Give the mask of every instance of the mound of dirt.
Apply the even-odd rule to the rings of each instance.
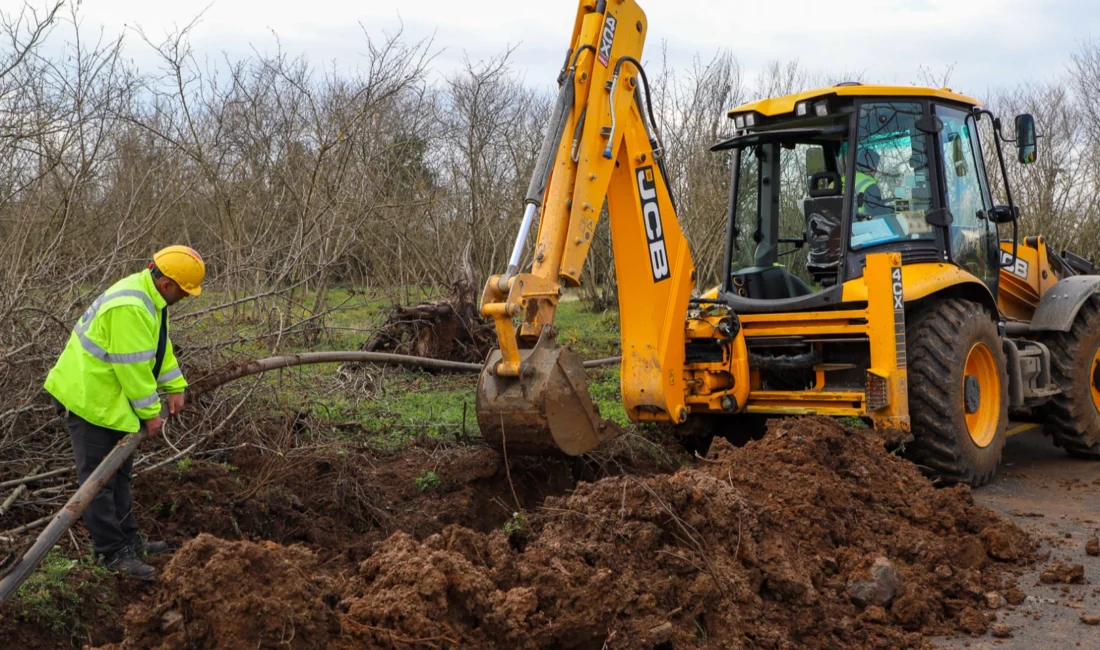
[[[339,586],[336,580],[318,569],[314,554],[299,547],[285,547],[272,543],[231,542],[203,534],[185,545],[166,566],[156,597],[152,603],[130,608],[125,621],[127,634],[124,643],[108,646],[103,650],[214,648],[297,648],[302,650],[325,647],[329,640],[340,637],[340,622],[334,607],[338,601]]]
[[[291,590],[278,590],[305,630],[327,630],[328,637],[310,636],[316,647],[649,648],[760,647],[777,648],[920,647],[926,634],[984,633],[985,593],[1004,590],[1000,577],[1015,564],[1032,562],[1032,546],[1025,534],[989,510],[974,505],[967,487],[936,490],[911,463],[884,452],[881,441],[823,418],[776,421],[765,438],[739,449],[719,440],[698,466],[651,477],[621,476],[580,484],[569,496],[549,497],[538,512],[514,519],[488,534],[453,524],[421,541],[400,532],[381,542],[347,582],[332,611],[340,630],[332,628],[327,592],[298,576]],[[271,594],[271,579],[248,567],[251,555],[243,552],[229,572],[238,578],[231,590],[209,585],[203,573],[190,573],[203,589],[181,582],[182,566],[160,588],[153,605],[138,604],[127,620],[127,642],[148,638],[146,621],[161,621],[168,610],[181,614],[179,638],[197,639],[218,624],[220,614],[191,603],[217,592],[224,611],[249,606],[258,594]],[[299,560],[295,570],[315,573],[324,570]],[[312,605],[303,609],[298,593],[309,595]]]

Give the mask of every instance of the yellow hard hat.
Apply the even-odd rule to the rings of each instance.
[[[153,262],[163,275],[173,280],[187,293],[192,296],[198,296],[201,292],[201,287],[205,274],[205,265],[200,255],[190,247],[175,245],[159,250],[153,257]]]

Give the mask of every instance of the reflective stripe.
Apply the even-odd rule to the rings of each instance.
[[[83,331],[75,331],[80,341],[81,345],[88,353],[102,361],[106,361],[108,354],[103,348],[88,338]]]
[[[77,323],[76,330],[85,332],[89,329],[92,321],[100,308],[107,302],[115,298],[124,297],[134,297],[142,300],[152,316],[156,319],[157,313],[155,305],[150,297],[142,291],[129,290],[121,290],[108,294],[102,295],[95,300],[81,317]]]
[[[156,350],[122,354],[109,353],[96,343],[90,339],[86,335],[99,309],[106,303],[113,299],[121,297],[134,297],[142,299],[151,314],[155,319],[157,315],[156,308],[151,298],[140,290],[125,289],[102,295],[95,300],[82,316],[74,328],[74,332],[78,337],[83,348],[95,357],[108,363],[127,364],[139,363],[155,359]]]
[[[129,400],[132,407],[136,409],[142,409],[156,404],[159,400],[158,394],[154,392],[153,394],[145,398],[134,400]]]
[[[126,364],[131,364],[150,361],[154,359],[156,354],[155,350],[121,354],[115,353],[109,353],[93,341],[87,337],[85,333],[81,331],[77,331],[76,333],[84,350],[95,357],[107,363]]]
[[[128,289],[126,290],[120,290],[103,296],[102,299],[104,303],[119,297],[134,297],[142,300],[152,316],[156,319],[157,311],[154,302],[145,292],[137,290]]]
[[[153,350],[124,354],[112,353],[108,354],[106,361],[110,363],[121,364],[131,364],[151,361],[155,359],[156,351]]]
[[[162,385],[168,382],[176,379],[182,377],[182,370],[177,366],[177,367],[161,374],[157,379],[157,384]]]

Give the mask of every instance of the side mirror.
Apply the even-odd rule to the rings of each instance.
[[[1035,162],[1037,155],[1037,138],[1035,128],[1035,124],[1033,116],[1029,114],[1021,114],[1016,116],[1015,120],[1016,134],[1016,142],[1018,153],[1018,159],[1021,164],[1029,164]]]
[[[995,223],[1000,224],[1010,223],[1019,219],[1019,207],[1010,207],[1006,205],[997,205],[987,213],[988,217]]]

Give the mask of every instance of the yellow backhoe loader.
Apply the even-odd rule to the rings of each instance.
[[[489,356],[478,383],[477,416],[485,440],[509,453],[580,455],[620,432],[593,407],[579,356],[555,342],[554,316],[563,288],[578,286],[605,198],[614,248],[622,337],[621,396],[631,421],[683,423],[709,417],[730,433],[753,417],[805,414],[852,416],[910,436],[905,453],[929,473],[947,482],[981,484],[994,474],[1007,435],[1039,424],[1071,454],[1100,458],[1100,277],[1092,263],[1068,253],[1057,254],[1039,235],[1020,239],[1001,143],[1014,141],[1019,164],[1036,159],[1035,122],[1029,114],[1015,117],[1015,141],[1002,136],[1001,121],[971,98],[943,89],[846,84],[751,103],[730,111],[735,136],[712,147],[732,168],[722,282],[698,294],[695,268],[666,178],[660,137],[641,60],[647,17],[633,0],[581,0],[555,106],[526,199],[523,220],[506,273],[489,278],[482,297],[482,315],[494,320],[501,348]],[[995,204],[983,159],[979,125],[993,136],[1007,205]],[[519,268],[536,216],[538,225],[530,269]]]

